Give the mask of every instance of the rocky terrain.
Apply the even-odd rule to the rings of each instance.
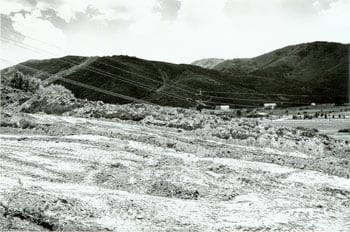
[[[278,127],[264,124],[257,120],[233,118],[208,114],[181,108],[163,107],[144,104],[115,105],[76,99],[72,93],[61,86],[52,85],[32,94],[6,86],[1,87],[1,98],[0,171],[0,230],[121,231],[350,231],[350,139],[336,140],[311,129]]]

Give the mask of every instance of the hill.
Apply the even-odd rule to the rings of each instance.
[[[162,105],[187,107],[196,105],[196,100],[201,99],[208,101],[207,105],[228,104],[238,107],[259,106],[266,102],[273,101],[285,106],[296,105],[305,105],[314,102],[321,103],[346,102],[348,90],[347,80],[348,68],[347,64],[348,60],[347,45],[317,42],[310,44],[305,44],[287,47],[252,59],[237,59],[225,61],[216,65],[211,70],[193,65],[173,64],[164,62],[144,60],[135,57],[123,56],[89,57],[72,56],[43,60],[30,60],[2,70],[1,76],[5,79],[18,70],[26,74],[42,79],[46,84],[55,83],[62,84],[73,92],[76,97],[91,100],[101,100],[107,103],[127,103],[132,101],[149,102]],[[202,90],[202,97],[198,96],[199,90]]]
[[[307,88],[310,95],[318,95],[331,96],[335,102],[341,102],[346,101],[346,97],[349,92],[349,44],[345,44],[325,42],[314,42],[285,47],[251,59],[235,59],[223,61],[211,68],[234,75],[240,75],[244,74],[264,78],[270,78],[276,80],[288,80],[299,81],[303,83],[303,88]]]

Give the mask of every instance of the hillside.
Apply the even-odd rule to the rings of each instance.
[[[245,74],[263,78],[270,78],[276,80],[288,80],[299,81],[303,83],[303,87],[309,89],[309,94],[329,96],[334,96],[335,101],[341,102],[345,100],[349,89],[348,79],[349,75],[349,45],[345,44],[322,42],[315,42],[289,46],[285,47],[257,57],[249,59],[237,59],[227,60],[212,67],[213,69],[236,75],[241,74]]]
[[[187,107],[196,105],[199,90],[203,90],[202,99],[209,101],[207,105],[228,104],[238,107],[255,106],[260,106],[265,102],[272,101],[284,106],[297,105],[307,105],[313,102],[322,103],[345,102],[348,91],[347,75],[348,71],[348,55],[346,45],[330,43],[318,43],[314,43],[287,47],[252,59],[237,59],[225,61],[217,65],[212,69],[207,69],[193,65],[177,64],[145,60],[134,57],[124,56],[90,57],[69,56],[45,60],[31,60],[2,70],[2,75],[5,79],[11,75],[17,70],[44,80],[47,84],[54,83],[62,84],[73,92],[76,97],[91,100],[101,100],[108,103],[127,103],[135,100],[141,102],[150,102],[162,105]]]

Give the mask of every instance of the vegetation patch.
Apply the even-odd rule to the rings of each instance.
[[[147,191],[147,194],[165,197],[193,200],[198,200],[200,194],[197,189],[192,189],[184,188],[183,186],[177,185],[167,181],[162,180],[160,181],[156,181],[151,185]]]

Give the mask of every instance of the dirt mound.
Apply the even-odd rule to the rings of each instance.
[[[130,177],[135,178],[126,167],[119,167],[121,166],[115,167],[114,164],[112,168],[112,165],[110,168],[106,168],[97,172],[94,176],[94,183],[108,188],[115,189],[130,190],[134,187],[134,183],[129,179],[132,178]]]

